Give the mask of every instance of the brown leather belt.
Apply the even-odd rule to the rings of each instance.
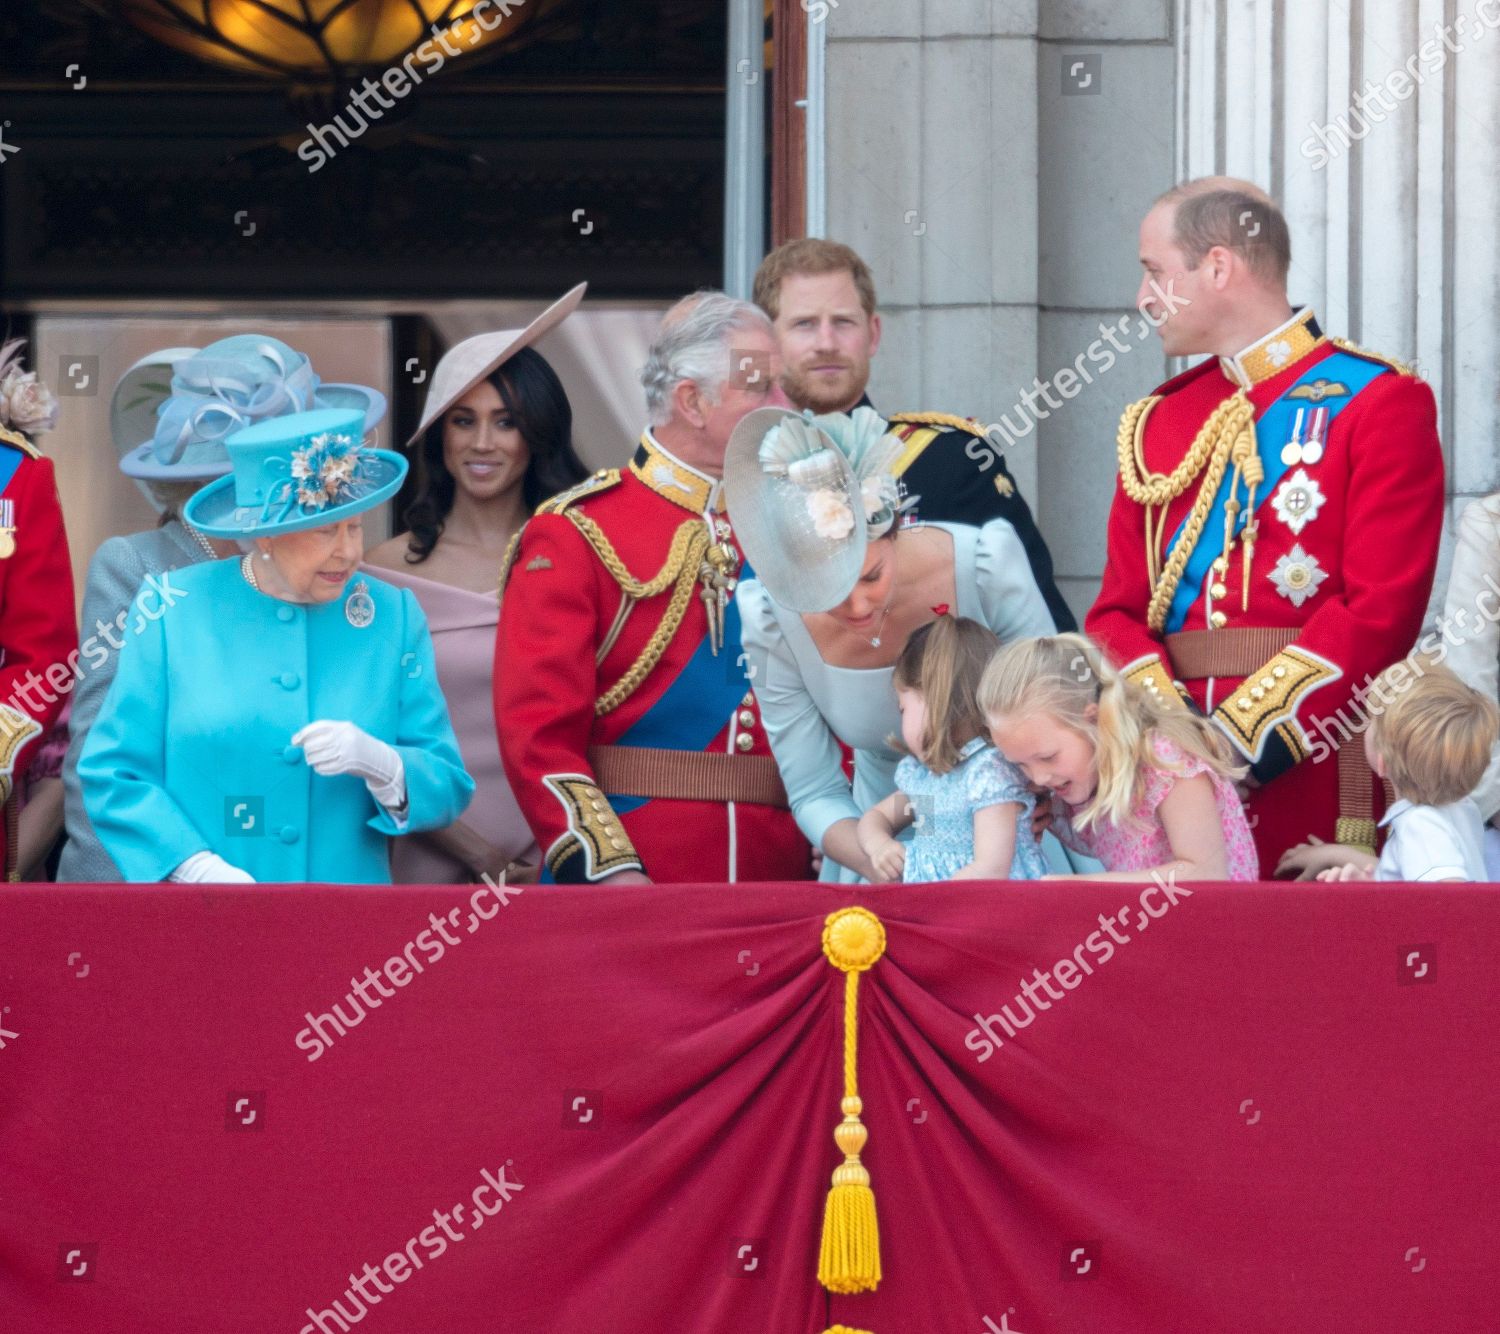
[[[700,801],[739,802],[789,808],[788,797],[774,758],[762,755],[740,755],[625,746],[603,745],[589,747],[588,758],[600,789],[608,795]]]
[[[1165,644],[1170,660],[1171,674],[1175,679],[1186,681],[1213,678],[1242,678],[1256,671],[1272,658],[1297,640],[1301,629],[1272,627],[1248,627],[1182,632],[1165,635]]]

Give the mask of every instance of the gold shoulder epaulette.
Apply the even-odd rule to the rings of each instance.
[[[562,514],[571,506],[588,497],[602,492],[618,484],[621,479],[621,469],[601,469],[583,481],[543,502],[536,510],[537,514]]]
[[[887,420],[892,426],[908,424],[944,427],[964,431],[979,438],[986,438],[986,426],[974,419],[941,412],[912,412],[895,414]]]
[[[0,441],[15,447],[31,458],[38,458],[42,457],[41,451],[28,440],[24,435],[4,427],[0,427]]]
[[[1333,337],[1329,340],[1343,351],[1387,366],[1401,375],[1417,377],[1417,372],[1412,366],[1398,360],[1369,350],[1341,337]]]

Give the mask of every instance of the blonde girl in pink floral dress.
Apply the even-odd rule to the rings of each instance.
[[[1095,646],[1079,634],[1014,641],[992,659],[980,684],[979,701],[998,749],[1036,787],[1051,791],[1052,829],[1065,844],[1100,859],[1107,872],[1088,879],[1137,881],[1154,873],[1180,880],[1253,881],[1259,878],[1257,855],[1235,783],[1244,773],[1213,724],[1174,701],[1163,702],[1126,681],[1107,664]]]

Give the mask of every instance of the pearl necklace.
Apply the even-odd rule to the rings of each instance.
[[[241,560],[240,566],[241,574],[251,588],[258,592],[263,592],[255,576],[253,566],[253,555],[247,553]]]
[[[221,559],[205,535],[190,524],[184,522],[183,526],[189,534],[203,551],[209,560]]]

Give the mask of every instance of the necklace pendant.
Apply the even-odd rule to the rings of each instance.
[[[880,636],[873,637],[870,642],[872,647],[880,647],[882,641]]]
[[[346,600],[344,609],[346,618],[351,625],[357,629],[363,629],[372,624],[375,617],[375,604],[369,593],[367,582],[361,578],[356,584]]]

